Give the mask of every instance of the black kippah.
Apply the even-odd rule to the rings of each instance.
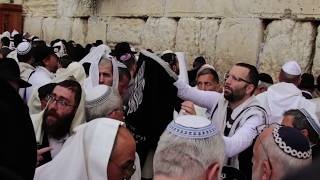
[[[300,131],[294,128],[276,126],[273,130],[273,137],[275,142],[282,151],[287,154],[293,157],[301,159],[307,159],[311,157],[311,149],[308,140],[303,135]]]

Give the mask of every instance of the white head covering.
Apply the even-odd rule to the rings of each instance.
[[[205,64],[201,66],[197,72],[197,77],[199,73],[205,69],[211,69],[215,71],[215,69],[212,65],[208,64]]]
[[[103,118],[99,118],[75,128],[75,134],[66,141],[62,149],[53,160],[36,169],[34,180],[103,180],[107,180],[107,168],[109,160],[118,130],[118,128],[124,123],[113,119]]]
[[[317,115],[309,110],[302,108],[298,110],[302,113],[303,113],[309,123],[316,132],[320,138],[320,123]]]
[[[168,125],[166,130],[175,135],[183,138],[196,139],[201,139],[211,137],[219,134],[219,133],[218,129],[214,126],[213,122],[206,118],[202,116],[187,115],[183,115],[178,117],[174,120]]]
[[[90,63],[89,75],[87,79],[85,81],[85,89],[87,89],[95,86],[99,84],[99,70],[98,66],[101,59],[102,58],[104,57],[109,59],[113,59],[112,56],[109,55],[111,51],[110,47],[106,45],[102,44],[97,47],[93,48],[80,62],[82,64],[86,62]],[[116,63],[112,63],[114,68],[115,65],[116,67]],[[113,72],[115,71],[113,68]]]
[[[286,63],[282,66],[282,70],[288,74],[293,75],[300,75],[301,73],[301,69],[299,65],[296,61],[290,61]]]
[[[17,47],[17,54],[20,55],[25,55],[30,52],[32,47],[30,43],[28,42],[21,42]]]
[[[14,29],[11,34],[11,37],[14,37],[16,35],[20,33],[15,29]]]
[[[65,46],[64,45],[62,42],[63,41],[60,41],[56,43],[52,46],[54,49],[55,54],[60,58],[63,56],[67,55]]]
[[[10,32],[6,31],[2,33],[0,37],[1,38],[6,37],[10,39],[11,39],[10,36]]]

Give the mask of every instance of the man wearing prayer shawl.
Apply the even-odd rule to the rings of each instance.
[[[270,123],[276,123],[281,124],[282,116],[284,112],[290,109],[294,109],[303,108],[308,109],[315,113],[316,109],[316,104],[305,98],[302,94],[301,90],[297,87],[300,82],[301,78],[300,79],[301,73],[301,69],[297,62],[293,61],[289,61],[283,65],[281,70],[279,74],[279,82],[269,87],[267,91],[260,94],[256,96],[256,97],[260,104],[267,112],[270,119]]]
[[[165,68],[170,69],[169,65],[157,56],[154,54],[147,51],[141,51],[137,65],[137,72],[134,82],[134,89],[131,97],[128,103],[128,110],[126,119],[127,127],[132,131],[137,142],[137,151],[143,166],[147,154],[150,149],[155,149],[160,136],[166,127],[173,118],[173,113],[177,94],[177,90],[173,85],[173,77],[178,76],[172,71],[168,70],[170,74],[166,73]]]
[[[60,153],[50,162],[36,169],[35,177],[34,180],[101,180],[130,179],[131,175],[135,172],[134,159],[135,161],[135,142],[131,134],[126,128],[122,127],[123,123],[116,120],[105,118],[99,118],[77,127],[75,130],[75,134],[66,141]]]

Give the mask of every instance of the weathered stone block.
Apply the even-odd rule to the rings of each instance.
[[[130,43],[131,44],[140,44],[141,42],[141,34],[143,30],[145,23],[145,21],[141,19],[131,18],[111,18],[108,24],[107,33],[107,42],[114,43],[125,41]]]
[[[70,17],[86,17],[91,15],[92,14],[91,11],[92,9],[89,3],[85,3],[87,2],[84,0],[57,0],[57,13],[59,16]]]
[[[219,20],[213,19],[204,19],[202,20],[201,21],[200,40],[199,46],[200,48],[200,55],[204,56],[208,64],[213,64],[215,56],[216,45],[216,41],[219,28]]]
[[[101,16],[126,16],[124,17],[133,16],[163,16],[164,12],[164,8],[165,0],[120,0],[122,1],[116,0],[109,0],[107,1],[101,1],[98,7],[99,7],[99,13],[101,13]]]
[[[48,42],[58,38],[61,39],[69,40],[71,37],[72,27],[73,19],[71,18],[62,18],[58,19],[49,17],[50,18],[45,18],[43,21],[42,30],[43,28],[43,39]]]
[[[274,21],[268,25],[266,32],[266,39],[261,53],[259,58],[260,66],[260,72],[266,72],[270,74],[276,81],[279,72],[283,64],[290,60],[294,60],[298,62],[304,72],[309,72],[311,68],[311,57],[313,45],[313,41],[315,38],[316,30],[313,24],[309,22],[297,22],[287,19],[286,20]]]
[[[178,22],[173,19],[169,18],[154,18],[150,17],[147,21],[144,28],[142,35],[142,46],[145,48],[150,48],[154,51],[163,51],[167,49],[174,49],[174,44],[175,38],[177,31],[177,23]]]
[[[260,44],[263,38],[263,26],[262,21],[258,19],[246,18],[227,18],[223,19],[218,32],[214,65],[220,74],[227,72],[233,65],[239,62],[245,62],[256,66],[256,62],[259,52]]]
[[[23,7],[26,14],[30,15],[31,16],[51,17],[58,15],[57,14],[57,0],[27,0],[29,1],[24,1]]]
[[[43,37],[42,30],[42,24],[43,18],[41,17],[25,17],[24,20],[24,32],[27,32],[32,35],[39,36],[37,37],[41,38]]]
[[[318,26],[318,30],[316,31],[318,31],[315,44],[315,53],[313,61],[313,65],[312,70],[313,76],[314,74],[316,78],[317,77],[320,75],[320,26]]]
[[[199,54],[199,46],[200,34],[201,24],[199,19],[193,18],[181,18],[178,23],[176,39],[175,51],[180,52],[186,52],[186,58],[188,65],[192,64],[194,58],[198,56]]]
[[[99,39],[100,41],[101,39],[104,43],[106,40],[107,24],[103,19],[94,17],[90,17],[88,20],[88,27],[86,39],[86,43],[92,43]]]
[[[87,31],[87,21],[84,19],[77,18],[75,19],[74,19],[72,27],[72,37],[71,39],[75,41],[75,42],[80,44],[85,45],[85,39]]]
[[[313,19],[315,18],[319,19],[320,17],[320,2],[317,0],[249,0],[252,1],[252,2],[250,6],[250,12],[253,16],[257,16],[265,18],[281,18],[285,17],[296,18],[309,18]]]

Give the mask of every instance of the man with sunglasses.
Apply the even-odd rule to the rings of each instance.
[[[62,147],[65,141],[69,136],[69,134],[75,126],[81,124],[81,121],[79,117],[76,117],[76,113],[80,103],[82,94],[82,90],[80,85],[77,81],[71,80],[66,80],[57,84],[54,88],[52,92],[47,98],[48,102],[47,107],[40,118],[36,118],[37,114],[32,116],[35,132],[37,134],[41,134],[39,138],[37,135],[38,149],[38,157],[39,165],[43,164],[49,161],[58,154]]]
[[[254,91],[258,84],[258,71],[254,66],[244,63],[236,63],[225,76],[224,91],[225,92],[221,93],[210,91],[202,91],[192,88],[178,79],[174,84],[178,89],[178,96],[184,100],[189,100],[200,106],[207,108],[211,117],[211,119],[224,134],[224,139],[226,146],[226,156],[229,158],[225,164],[239,168],[239,164],[242,171],[249,171],[245,174],[250,174],[251,169],[249,159],[251,159],[252,153],[249,148],[257,134],[255,128],[260,125],[266,123],[266,114],[264,109],[260,107],[258,102],[253,95]],[[182,107],[185,114],[193,114],[193,110],[192,107]],[[244,150],[248,149],[248,153]]]

